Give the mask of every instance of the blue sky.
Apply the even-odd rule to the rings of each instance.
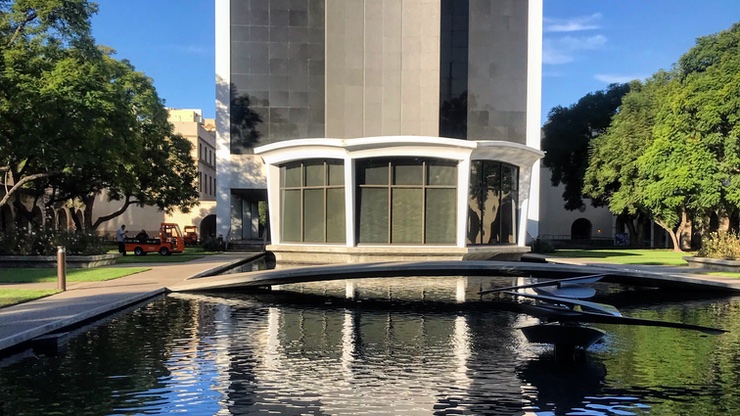
[[[551,108],[558,105],[569,106],[587,93],[605,89],[609,83],[646,78],[660,69],[668,69],[695,44],[695,38],[724,30],[740,20],[740,0],[544,0],[542,123]],[[138,69],[154,79],[155,86],[168,107],[183,108],[201,108],[205,117],[213,117],[215,113],[214,18],[214,0],[98,0],[99,13],[93,20],[93,32],[98,42],[116,49],[118,59],[127,59]]]

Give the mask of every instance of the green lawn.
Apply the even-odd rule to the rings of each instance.
[[[4,289],[0,288],[0,307],[4,307],[21,303],[51,295],[60,292],[57,290],[20,290]]]
[[[141,272],[149,269],[145,267],[129,267],[123,268],[107,267],[105,268],[77,269],[67,269],[66,278],[67,282],[83,282],[102,281],[109,280]],[[34,283],[53,282],[57,281],[57,270],[54,268],[8,268],[4,269],[0,269],[0,283]]]
[[[682,258],[685,256],[691,256],[695,253],[687,252],[675,252],[671,250],[651,249],[593,249],[589,250],[571,249],[559,249],[554,253],[547,254],[547,256],[560,257],[587,258],[600,262],[619,264],[667,265],[675,266],[689,264]]]
[[[81,269],[68,269],[66,276],[67,282],[86,282],[110,280],[144,271],[149,269],[145,267],[128,267],[126,268],[103,268]],[[57,270],[53,268],[12,268],[10,269],[0,269],[0,283],[10,284],[19,283],[40,283],[57,281]],[[10,306],[51,295],[59,292],[58,290],[12,289],[0,286],[0,307]]]

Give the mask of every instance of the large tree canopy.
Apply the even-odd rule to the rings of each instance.
[[[543,165],[551,170],[551,182],[553,186],[564,184],[563,197],[565,201],[565,208],[571,210],[579,209],[583,204],[582,194],[584,177],[588,163],[588,150],[590,141],[606,131],[613,115],[621,104],[621,99],[629,90],[629,84],[610,84],[606,90],[588,94],[569,107],[558,106],[550,110],[547,123],[543,127],[542,149],[546,152],[543,161]]]
[[[589,166],[586,172],[584,193],[598,201],[606,201],[612,213],[632,215],[646,213],[671,236],[675,251],[689,248],[692,226],[697,223],[705,223],[711,212],[726,216],[736,210],[740,200],[740,52],[740,25],[736,24],[727,31],[698,39],[696,45],[683,56],[671,72],[660,71],[643,83],[633,83],[631,91],[624,98],[606,133],[592,142]]]
[[[185,212],[197,202],[196,168],[190,155],[191,143],[172,133],[163,102],[158,96],[151,79],[136,71],[130,63],[114,59],[112,51],[104,47],[90,48],[89,17],[96,9],[83,0],[17,0],[11,3],[0,0],[2,15],[0,22],[0,39],[5,46],[0,55],[0,165],[6,174],[3,182],[7,190],[0,205],[14,199],[14,205],[22,212],[25,208],[19,203],[20,193],[45,196],[46,204],[75,200],[85,203],[85,227],[95,229],[101,222],[122,214],[130,204],[154,205],[165,211],[181,207]],[[113,200],[121,200],[120,208],[97,219],[91,217],[93,200],[103,191]]]
[[[639,172],[638,159],[652,143],[656,115],[671,76],[669,72],[661,71],[644,82],[634,81],[630,84],[630,90],[623,98],[619,111],[613,116],[611,124],[605,133],[590,142],[590,157],[584,180],[584,196],[591,198],[595,204],[606,204],[613,214],[622,216],[626,221],[632,243],[641,244],[640,238],[643,234],[641,227],[650,213],[642,204],[641,199],[642,186],[639,182]]]
[[[728,30],[699,39],[696,45],[680,59],[677,69],[678,78],[669,88],[659,111],[652,144],[638,160],[643,186],[643,202],[653,215],[656,222],[672,234],[675,249],[688,248],[686,239],[680,240],[692,223],[707,216],[709,212],[734,210],[740,200],[740,146],[738,142],[740,135],[740,24],[736,24]]]

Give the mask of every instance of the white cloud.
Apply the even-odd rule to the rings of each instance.
[[[599,29],[601,27],[599,23],[602,17],[601,13],[596,13],[589,16],[581,16],[568,19],[543,18],[544,26],[543,28],[544,32],[570,32]]]
[[[578,51],[587,50],[596,50],[605,46],[607,42],[607,38],[602,35],[593,35],[584,37],[566,36],[555,39],[545,39],[543,43],[543,64],[549,64],[554,65],[568,63],[574,61],[574,56]]]
[[[593,76],[597,80],[608,84],[617,83],[627,83],[633,80],[640,80],[645,78],[644,76],[638,75],[637,76],[631,75],[604,74],[597,74]]]

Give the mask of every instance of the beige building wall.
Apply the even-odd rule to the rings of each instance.
[[[216,209],[216,183],[215,124],[213,119],[203,119],[201,109],[168,109],[169,115],[168,120],[173,124],[174,132],[189,140],[193,146],[191,154],[193,161],[198,166],[199,178],[200,203],[187,214],[177,210],[170,214],[166,214],[155,207],[147,206],[143,207],[129,206],[123,214],[98,226],[98,232],[112,234],[124,223],[132,236],[144,228],[149,234],[157,233],[161,222],[171,222],[179,224],[181,229],[189,225],[194,225],[200,228],[202,220],[210,215],[215,215]],[[119,209],[122,205],[120,201],[107,201],[107,195],[101,194],[94,203],[93,214],[96,218]]]
[[[344,138],[401,135],[437,136],[439,121],[440,0],[326,0],[326,137]]]

